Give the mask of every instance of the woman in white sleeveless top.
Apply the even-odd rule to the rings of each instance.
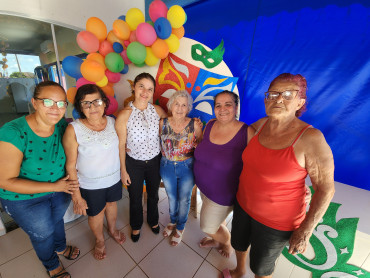
[[[133,92],[135,99],[119,113],[116,122],[116,129],[119,139],[119,144],[121,168],[121,178],[123,183],[128,186],[128,190],[130,199],[130,225],[132,230],[131,239],[136,243],[140,237],[140,232],[143,222],[143,210],[142,203],[143,183],[146,182],[146,190],[148,195],[147,204],[147,221],[155,235],[159,233],[158,216],[158,191],[161,179],[159,172],[160,164],[159,122],[161,118],[166,118],[168,114],[159,106],[149,103],[153,96],[155,88],[155,79],[148,73],[142,73],[135,77]]]
[[[105,112],[109,104],[109,100],[98,86],[89,84],[80,87],[77,91],[74,103],[75,108],[80,115],[80,119],[78,119],[67,127],[63,140],[66,156],[66,169],[71,179],[79,180],[80,188],[71,196],[74,204],[74,213],[88,216],[88,223],[96,239],[94,251],[94,257],[98,260],[103,260],[106,256],[103,231],[103,225],[104,215],[106,216],[108,227],[108,233],[118,244],[122,244],[125,240],[124,234],[117,230],[116,226],[117,210],[117,206],[116,202],[122,198],[122,184],[120,180],[120,165],[118,143],[118,137],[115,130],[115,119],[105,116]]]

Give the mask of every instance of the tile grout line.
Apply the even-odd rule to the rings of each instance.
[[[11,259],[1,264],[0,265],[1,266],[2,266],[8,263],[9,262],[13,261],[14,259],[18,258],[23,255],[33,250],[33,246],[32,248],[27,250],[23,253],[18,255],[15,257],[14,257]]]

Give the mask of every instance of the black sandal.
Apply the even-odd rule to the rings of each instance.
[[[80,253],[80,249],[76,257],[75,258],[71,257],[74,255],[74,251],[78,248],[70,245],[67,245],[65,251],[61,254],[58,255],[63,255],[66,259],[71,260],[75,260],[79,257]]]
[[[50,278],[65,278],[69,277],[70,278],[72,277],[69,272],[67,272],[63,267],[61,271],[57,273],[52,276],[51,275],[49,271],[47,271],[47,275],[48,274]]]
[[[151,227],[152,232],[155,234],[159,234],[160,230],[159,224],[158,223],[156,227]]]
[[[140,233],[135,235],[136,234],[132,234],[131,232],[131,238],[133,242],[137,242],[138,241],[140,237]]]

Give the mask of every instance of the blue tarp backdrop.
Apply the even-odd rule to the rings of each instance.
[[[370,1],[337,1],[317,0],[303,1],[261,0],[257,1],[237,0],[204,0],[185,8],[188,20],[185,26],[185,36],[196,40],[212,48],[216,47],[223,38],[225,50],[224,60],[235,76],[239,77],[238,86],[241,99],[240,119],[249,125],[265,115],[263,97],[271,80],[279,74],[284,72],[299,73],[306,77],[308,84],[308,110],[301,118],[322,131],[333,151],[335,162],[335,180],[347,184],[368,190],[370,190],[370,20]]]

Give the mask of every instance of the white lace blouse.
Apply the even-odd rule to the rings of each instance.
[[[115,130],[115,120],[111,117],[107,117],[107,123],[105,129],[101,131],[94,131],[85,126],[79,119],[71,123],[75,131],[78,144],[78,154],[76,166],[80,187],[86,189],[99,189],[109,187],[117,183],[120,179],[120,165],[118,141],[118,137]]]

